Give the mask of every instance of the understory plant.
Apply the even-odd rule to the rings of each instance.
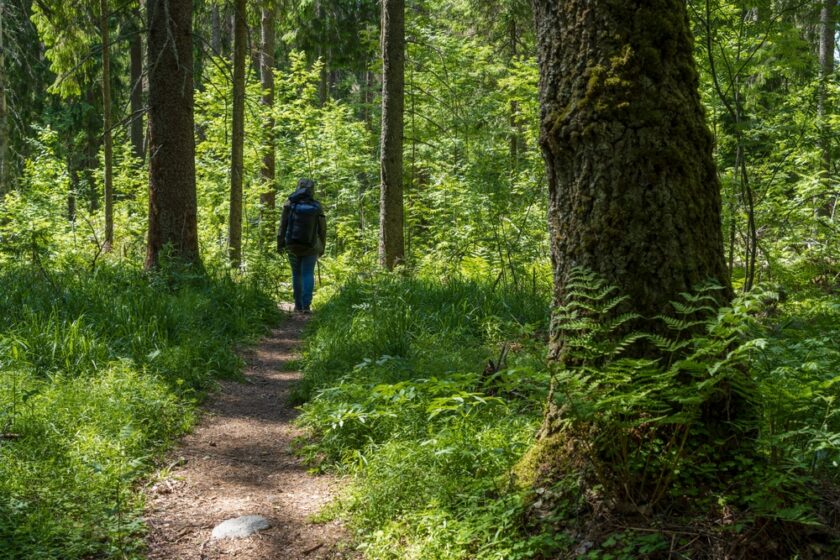
[[[460,279],[407,278],[399,275],[379,274],[374,278],[351,278],[319,309],[307,338],[303,361],[305,373],[298,398],[306,401],[299,421],[318,437],[302,443],[302,451],[316,467],[351,473],[357,478],[340,509],[350,514],[354,524],[364,535],[360,544],[370,558],[468,558],[482,546],[493,552],[515,546],[511,531],[500,529],[499,523],[515,526],[522,502],[516,493],[511,494],[510,469],[530,444],[541,416],[548,388],[548,373],[541,367],[548,306],[547,290],[512,291],[489,282]]]
[[[781,342],[770,338],[769,320],[778,310],[775,294],[759,290],[738,298],[728,307],[717,309],[716,286],[702,287],[672,303],[673,311],[640,323],[638,314],[618,312],[627,299],[597,275],[577,268],[569,280],[565,299],[554,311],[554,335],[562,338],[562,357],[554,364],[552,400],[538,440],[514,469],[522,485],[535,491],[532,531],[561,531],[594,558],[667,557],[671,552],[687,557],[724,558],[742,554],[779,558],[837,549],[836,528],[837,505],[813,490],[835,478],[829,464],[837,460],[840,421],[824,405],[835,401],[839,388],[829,369],[812,368],[812,381],[799,380],[798,388],[807,387],[810,404],[792,398],[787,412],[776,404],[791,397],[777,392],[778,363],[767,359],[769,350]],[[780,533],[775,539],[759,537],[765,530]],[[649,330],[633,329],[641,323]]]
[[[718,310],[718,288],[711,285],[681,296],[670,312],[643,322],[637,315],[619,312],[627,300],[598,276],[577,269],[566,301],[555,309],[553,332],[564,338],[565,360],[545,365],[547,306],[523,313],[522,303],[536,298],[495,290],[493,285],[382,276],[347,281],[323,307],[310,332],[304,360],[303,422],[315,437],[302,445],[302,452],[320,468],[350,472],[356,481],[338,509],[357,527],[359,545],[368,558],[665,558],[673,550],[687,558],[722,557],[730,553],[829,553],[837,506],[832,506],[840,424],[835,413],[837,352],[820,350],[837,337],[837,306],[825,304],[813,310],[822,333],[794,318],[802,309],[779,301],[772,292],[757,290]],[[780,537],[771,539],[757,537],[771,527]],[[784,379],[796,384],[780,391]]]
[[[274,304],[258,288],[215,271],[182,270],[163,263],[162,270],[148,274],[120,263],[104,262],[91,271],[81,265],[58,267],[9,266],[0,271],[0,450],[0,560],[108,558],[142,558],[143,541],[142,501],[135,484],[151,469],[160,451],[192,424],[196,404],[218,376],[237,376],[242,363],[233,346],[258,334],[277,317]]]

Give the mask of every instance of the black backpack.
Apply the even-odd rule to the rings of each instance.
[[[309,248],[315,248],[318,238],[319,217],[322,213],[320,204],[316,201],[312,199],[295,201],[291,204],[287,227],[286,231],[285,242],[287,246],[297,246]]]

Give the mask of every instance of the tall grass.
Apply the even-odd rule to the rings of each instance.
[[[472,558],[480,546],[489,546],[499,554],[517,545],[503,526],[521,513],[522,504],[517,493],[510,493],[509,469],[530,445],[547,396],[548,378],[543,366],[549,306],[547,290],[510,291],[488,283],[455,280],[445,281],[378,275],[368,279],[351,278],[319,310],[304,347],[304,378],[298,397],[306,401],[300,421],[319,437],[303,451],[325,468],[336,468],[357,474],[357,481],[343,505],[365,537],[361,541],[369,558]]]
[[[495,357],[503,343],[528,339],[531,333],[547,330],[549,297],[545,289],[517,291],[493,288],[489,283],[461,280],[440,281],[436,279],[410,278],[381,274],[373,277],[354,277],[347,279],[320,309],[306,342],[306,373],[297,393],[298,399],[307,400],[320,388],[331,385],[354,369],[366,370],[383,360],[392,362],[372,375],[372,379],[386,376],[391,381],[461,370],[472,371],[483,368],[488,360]]]
[[[236,376],[241,365],[233,346],[257,335],[278,316],[274,304],[254,286],[236,282],[222,274],[167,273],[153,276],[123,266],[105,264],[90,272],[72,267],[58,271],[16,266],[0,271],[0,488],[0,559],[62,559],[104,557],[140,557],[142,523],[139,516],[141,504],[133,485],[147,471],[155,454],[191,425],[196,401],[218,376]]]

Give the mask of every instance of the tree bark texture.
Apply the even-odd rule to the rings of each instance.
[[[698,93],[698,76],[692,56],[692,41],[685,4],[680,0],[631,1],[591,0],[534,0],[540,71],[541,124],[540,143],[547,166],[550,194],[549,219],[556,301],[564,301],[566,279],[572,267],[581,266],[601,274],[628,295],[634,310],[649,318],[669,310],[669,302],[703,281],[714,280],[731,290],[723,252],[720,210],[720,189],[712,157],[712,138],[707,128]]]
[[[404,260],[403,175],[403,137],[405,44],[404,17],[404,0],[382,0],[381,37],[381,46],[383,65],[381,147],[380,165],[381,171],[380,216],[379,255],[380,264],[389,270]]]
[[[142,161],[145,157],[144,132],[143,92],[142,43],[142,38],[140,33],[141,17],[139,9],[135,9],[131,16],[131,35],[129,41],[130,75],[130,104],[131,116],[130,133],[133,155]]]
[[[96,185],[96,173],[99,168],[99,153],[102,142],[102,137],[100,133],[100,127],[102,123],[99,105],[102,96],[101,85],[92,79],[85,89],[85,98],[88,106],[85,110],[84,123],[84,160],[82,164],[86,200],[89,211],[97,211],[101,206],[102,199]]]
[[[8,160],[9,150],[8,117],[6,94],[6,79],[4,29],[6,4],[5,0],[0,0],[0,196],[10,190],[9,177],[9,164]]]
[[[244,120],[245,83],[245,67],[247,31],[246,22],[246,0],[236,0],[234,7],[234,45],[233,68],[233,105],[232,128],[230,208],[229,217],[229,259],[232,267],[238,268],[241,263],[243,176]]]
[[[219,5],[214,3],[210,10],[210,48],[213,52],[213,56],[219,56],[219,52],[222,48],[222,25],[221,18],[219,15]]]
[[[100,26],[102,46],[102,86],[103,108],[104,164],[104,184],[105,232],[103,244],[103,251],[107,252],[111,250],[114,238],[113,205],[113,176],[112,169],[113,155],[111,105],[110,61],[109,10],[107,0],[100,0]]]
[[[275,183],[275,175],[276,163],[275,159],[274,120],[272,113],[274,101],[274,78],[273,73],[275,61],[275,28],[277,7],[273,2],[268,2],[262,10],[261,22],[260,68],[262,91],[261,101],[268,115],[265,123],[266,135],[261,170],[265,190],[261,196],[261,202],[264,207],[274,209],[276,204]]]
[[[222,35],[221,24],[220,9],[217,4],[213,4],[211,11],[211,49],[216,57],[221,54]]]
[[[199,260],[195,171],[195,156],[193,82],[192,0],[147,0],[148,31],[149,115],[149,205],[149,229],[146,268],[158,266],[161,251],[168,245],[176,258],[196,264]]]
[[[829,106],[828,92],[829,84],[834,72],[834,59],[836,27],[836,0],[822,0],[822,5],[820,13],[820,37],[819,50],[820,82],[818,94],[818,111],[820,131],[821,167],[821,179],[827,191],[830,187],[830,177],[832,162],[831,148],[833,135],[826,117],[832,112]],[[832,201],[825,200],[822,208],[824,215],[831,215]]]

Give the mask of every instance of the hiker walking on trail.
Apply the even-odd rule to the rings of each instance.
[[[303,178],[298,181],[297,189],[289,196],[284,205],[278,236],[278,253],[286,249],[291,267],[295,304],[295,311],[309,313],[314,290],[314,273],[318,258],[324,254],[326,237],[326,218],[320,203],[314,197],[314,180]]]

